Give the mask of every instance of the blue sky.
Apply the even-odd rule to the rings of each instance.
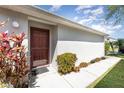
[[[63,17],[70,20],[74,21],[78,23],[89,27],[103,32],[108,33],[111,37],[116,38],[124,38],[124,29],[123,25],[124,25],[123,23],[118,24],[114,26],[110,23],[115,20],[113,19],[107,22],[109,24],[104,24],[106,23],[105,16],[106,12],[107,14],[106,7],[108,6],[96,5],[97,6],[93,5],[92,6],[90,5],[85,5],[81,6],[77,5],[39,5],[37,6],[41,8],[42,9],[44,9],[48,11]]]

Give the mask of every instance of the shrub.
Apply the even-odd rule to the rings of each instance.
[[[0,83],[0,88],[6,88],[7,87],[6,84],[5,84],[1,82]]]
[[[80,63],[79,67],[81,68],[89,66],[87,65],[89,64],[85,62],[81,62],[83,63]]]
[[[74,67],[73,70],[75,72],[79,72],[80,71],[80,67],[78,66],[76,67]]]
[[[58,73],[64,74],[72,72],[75,66],[75,63],[77,59],[76,54],[70,53],[65,53],[57,56],[58,72],[60,72]]]
[[[93,59],[89,62],[92,64],[96,62],[95,59]]]
[[[22,42],[24,39],[25,34],[23,33],[17,34],[13,34],[15,33],[8,35],[7,33],[3,32],[1,33],[0,34],[0,81],[3,86],[3,84],[12,85],[14,87],[23,87],[24,83],[24,81],[28,73],[28,67],[26,57],[25,46],[22,46]]]
[[[101,60],[105,60],[107,58],[105,57],[101,57]]]
[[[25,34],[23,33],[16,35],[13,34],[13,35],[8,36],[8,34],[4,32],[2,33],[0,33],[0,74],[1,72],[0,77],[0,81],[4,83],[8,83],[9,85],[9,83],[13,85],[13,87],[23,87],[25,78],[28,72],[28,66],[26,62],[26,55],[25,48],[26,47],[22,46],[22,42],[24,38]],[[13,43],[13,44],[10,43],[14,42]]]
[[[124,53],[124,39],[118,39],[119,51],[119,52]]]
[[[105,42],[105,54],[107,55],[110,49],[110,44],[107,42]]]
[[[11,88],[14,87],[10,84],[7,84],[3,82],[0,82],[0,88]]]
[[[102,59],[100,58],[96,58],[90,61],[91,64],[97,62],[98,62]]]
[[[101,58],[95,58],[95,62],[97,62],[101,61]]]
[[[101,61],[101,60],[105,60],[106,58],[107,57],[103,57],[99,58],[96,58],[92,60],[89,62],[90,64]]]

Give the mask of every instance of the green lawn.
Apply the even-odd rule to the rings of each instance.
[[[124,88],[124,60],[122,60],[107,74],[95,87],[96,88]],[[124,58],[124,54],[123,56],[121,55],[117,55],[115,56],[119,56],[123,58]]]
[[[110,54],[107,56],[114,56],[122,58],[124,58],[124,54]]]

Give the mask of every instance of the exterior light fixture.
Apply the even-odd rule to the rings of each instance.
[[[19,28],[19,23],[17,21],[13,21],[12,24],[13,27],[15,28]]]

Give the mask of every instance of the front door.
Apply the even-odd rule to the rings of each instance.
[[[31,68],[32,68],[45,65],[48,64],[49,60],[49,30],[45,29],[38,28],[32,27],[30,29],[31,35],[30,33],[31,37],[30,41],[31,47],[30,46],[31,54]]]

